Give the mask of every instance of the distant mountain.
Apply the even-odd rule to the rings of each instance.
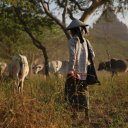
[[[128,41],[128,29],[125,24],[124,24],[118,20],[114,12],[111,8],[109,8],[105,10],[99,19],[90,31],[90,35],[102,38],[108,38],[106,39],[110,38],[124,41]]]

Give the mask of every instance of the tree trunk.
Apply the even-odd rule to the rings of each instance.
[[[29,29],[24,28],[26,32],[30,37],[31,38],[33,43],[36,47],[42,51],[44,57],[45,67],[45,75],[48,76],[49,76],[49,68],[48,61],[48,57],[46,49],[39,40],[38,40],[34,37],[30,31],[27,30]]]
[[[14,6],[14,10],[19,20],[23,26],[24,30],[29,36],[31,38],[34,45],[43,52],[44,59],[45,63],[45,75],[48,76],[49,76],[49,68],[48,61],[48,57],[46,49],[39,40],[36,39],[27,26],[27,25],[24,21],[23,19],[19,8],[15,8]]]

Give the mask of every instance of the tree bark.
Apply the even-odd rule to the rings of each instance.
[[[94,0],[91,6],[87,9],[86,8],[80,19],[81,20],[84,22],[88,19],[91,14],[99,7],[109,1],[107,0]]]

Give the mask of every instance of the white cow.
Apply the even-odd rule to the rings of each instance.
[[[67,72],[68,68],[68,61],[52,60],[54,61],[50,61],[49,64],[49,73],[52,74],[59,75]],[[43,73],[44,75],[44,64],[34,64],[32,67],[33,73],[36,74]]]
[[[52,60],[54,61],[50,61],[49,64],[49,72],[57,75],[58,72],[62,66],[62,61],[58,60]]]
[[[29,67],[27,59],[27,57],[23,55],[19,54],[19,55],[13,57],[11,62],[8,66],[9,77],[10,77],[16,80],[16,82],[15,82],[17,86],[18,90],[18,92],[23,94],[23,84],[26,76],[28,75],[29,71]]]
[[[32,70],[34,74],[38,74],[43,73],[44,64],[33,64],[32,66]]]
[[[62,65],[58,72],[62,74],[67,74],[68,71],[69,61],[65,60],[63,62],[62,60]]]
[[[0,62],[0,78],[2,78],[4,74],[6,69],[7,69],[7,63],[3,62]]]

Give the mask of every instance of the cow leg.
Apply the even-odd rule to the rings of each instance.
[[[21,80],[18,85],[18,93],[21,93]]]
[[[16,82],[17,91],[19,92],[19,85],[20,81],[18,79]]]
[[[112,71],[112,77],[113,79],[114,75],[117,75],[118,77],[118,72],[116,71]]]
[[[19,78],[16,76],[17,77],[12,77],[15,78],[14,83],[15,86],[13,87],[18,91],[19,82]]]
[[[15,76],[12,77],[16,79],[15,81],[15,85],[18,92],[19,92],[19,86],[18,88],[20,81],[18,76],[18,72]]]
[[[112,70],[112,80],[115,74],[114,70],[113,72]]]
[[[23,80],[20,80],[19,84],[18,85],[18,92],[21,94],[23,94]]]
[[[21,85],[20,89],[21,87],[21,93],[23,96],[23,81],[22,79]]]
[[[116,71],[115,74],[116,75],[118,76],[118,73]]]

